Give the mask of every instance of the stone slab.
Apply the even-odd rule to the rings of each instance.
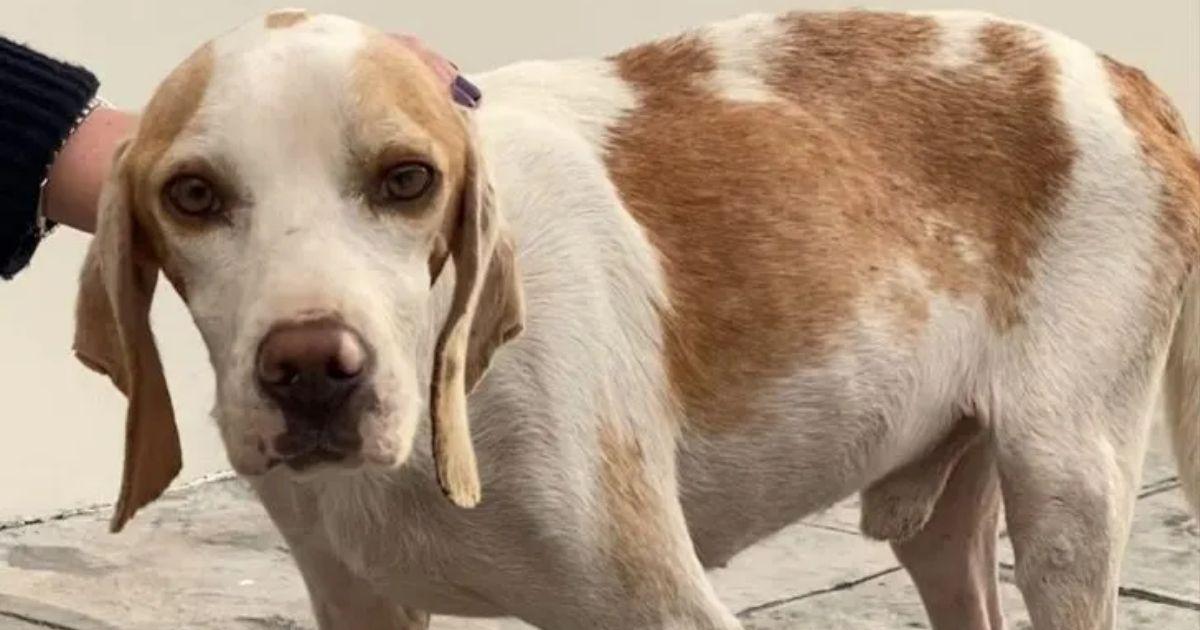
[[[284,545],[252,494],[238,480],[227,480],[170,493],[134,520],[121,535],[107,533],[107,509],[67,513],[61,518],[0,531],[0,630],[29,630],[29,626],[86,630],[159,630],[165,628],[208,630],[311,630],[314,626],[303,585]],[[857,534],[858,506],[853,498],[761,542],[711,574],[716,590],[733,611],[741,611],[749,629],[768,630],[800,628],[923,628],[925,621],[915,590],[884,544],[865,540]],[[1171,484],[1173,465],[1159,443],[1150,453],[1144,487],[1147,496],[1139,501],[1122,578],[1124,588],[1138,597],[1123,597],[1122,627],[1161,630],[1196,630],[1200,625],[1200,604],[1200,528],[1188,517],[1180,491]],[[438,617],[434,630],[526,630],[530,627],[514,620],[472,620]],[[1005,586],[1006,610],[1018,629],[1024,612],[1015,587]],[[1002,560],[1012,563],[1006,543]]]

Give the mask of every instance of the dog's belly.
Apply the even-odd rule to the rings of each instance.
[[[736,553],[788,525],[827,508],[919,456],[941,437],[975,398],[967,375],[974,373],[983,348],[965,343],[949,352],[941,342],[948,334],[964,340],[983,336],[966,334],[977,323],[958,314],[932,320],[920,336],[928,340],[907,347],[882,345],[865,338],[825,365],[798,370],[792,378],[772,380],[770,386],[730,394],[743,397],[732,404],[748,413],[716,423],[702,416],[723,407],[719,399],[707,407],[692,408],[681,438],[677,463],[681,499],[695,548],[705,567],[721,566]]]
[[[862,416],[851,423],[857,425],[843,434],[817,437],[790,435],[778,424],[760,433],[686,438],[679,452],[678,466],[682,503],[697,556],[706,568],[721,567],[737,553],[790,524],[825,509],[869,483],[880,451],[884,450],[890,438],[884,420]],[[843,418],[829,418],[829,425],[833,426]]]
[[[867,414],[850,418],[838,413],[821,421],[831,431],[793,432],[776,423],[757,433],[685,439],[678,460],[682,503],[697,554],[705,568],[722,567],[732,556],[786,526],[825,509],[870,484],[895,466],[889,462],[902,459],[900,450],[912,452],[920,450],[900,442],[904,439],[889,427],[893,420]],[[931,417],[930,430],[943,431],[946,423]]]

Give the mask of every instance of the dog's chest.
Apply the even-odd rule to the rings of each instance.
[[[479,572],[464,565],[464,559],[472,556],[470,545],[464,543],[457,526],[445,520],[450,510],[437,508],[444,499],[421,491],[418,482],[407,479],[387,484],[347,484],[338,492],[323,492],[320,498],[320,520],[316,534],[333,555],[354,575],[371,584],[376,592],[383,594],[406,606],[435,613],[474,616],[493,616],[505,613],[464,586],[463,572]]]

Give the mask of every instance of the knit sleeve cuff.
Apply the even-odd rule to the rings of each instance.
[[[84,68],[58,61],[0,37],[0,277],[9,279],[28,264],[42,236],[37,219],[40,188],[52,161],[74,126],[77,118],[98,89],[98,79]]]

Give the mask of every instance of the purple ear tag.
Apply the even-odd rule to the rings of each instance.
[[[482,98],[482,93],[478,87],[460,75],[455,78],[452,87],[452,93],[454,101],[463,106],[469,108],[476,108],[479,102]]]

